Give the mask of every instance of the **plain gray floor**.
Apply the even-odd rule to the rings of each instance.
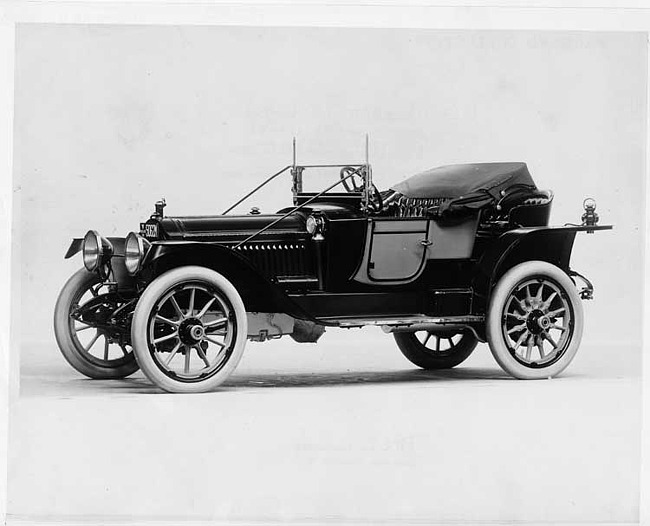
[[[402,358],[391,337],[374,328],[353,331],[329,330],[317,345],[297,344],[288,339],[249,346],[237,371],[221,391],[202,395],[171,395],[160,393],[139,373],[124,381],[92,381],[77,375],[58,354],[57,345],[24,347],[22,355],[21,396],[13,411],[10,430],[9,499],[10,520],[82,519],[115,520],[193,519],[232,522],[269,521],[314,521],[367,523],[467,521],[637,522],[641,406],[638,349],[583,346],[574,362],[561,378],[532,382],[513,380],[503,374],[482,344],[464,365],[447,372],[422,372]]]

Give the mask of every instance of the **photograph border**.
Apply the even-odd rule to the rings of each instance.
[[[451,0],[426,1],[410,0],[407,5],[394,1],[370,0],[365,2],[339,0],[335,4],[311,0],[298,4],[259,0],[249,2],[199,1],[188,2],[152,0],[129,3],[107,0],[81,1],[51,0],[47,1],[6,1],[0,8],[0,288],[5,293],[0,296],[0,403],[2,409],[0,420],[0,453],[5,460],[0,478],[0,517],[5,521],[8,482],[6,473],[11,407],[18,399],[19,363],[19,327],[20,284],[12,281],[11,270],[20,266],[20,245],[11,239],[20,211],[17,189],[13,188],[13,136],[15,37],[16,24],[90,24],[284,26],[416,28],[474,30],[525,30],[641,32],[650,34],[650,8],[641,0],[627,1],[624,6],[612,0],[564,2],[562,7],[549,0],[530,2],[508,0],[465,3]],[[640,524],[650,524],[650,434],[648,424],[650,361],[647,357],[650,345],[650,329],[648,301],[650,297],[650,282],[645,278],[643,288],[643,305],[642,376],[643,407]],[[650,195],[648,191],[650,109],[646,103],[646,166],[644,182],[645,200],[644,222],[647,226]],[[646,256],[650,248],[650,229],[645,228],[644,267],[646,276],[650,274],[650,263]],[[650,99],[650,81],[646,81],[646,102]]]

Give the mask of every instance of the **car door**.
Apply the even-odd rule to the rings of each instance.
[[[357,282],[377,284],[395,284],[413,281],[418,278],[425,266],[427,247],[432,243],[430,239],[430,220],[423,218],[369,218],[367,227],[364,251],[361,262],[353,278]]]

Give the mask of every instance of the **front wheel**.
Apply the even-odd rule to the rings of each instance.
[[[119,379],[131,375],[138,369],[128,337],[128,331],[126,319],[129,301],[108,290],[97,274],[81,269],[71,276],[61,291],[55,307],[54,318],[54,328],[56,340],[63,356],[74,369],[88,377],[95,379]]]
[[[561,269],[546,262],[530,261],[518,265],[507,271],[496,285],[491,298],[487,319],[487,338],[492,354],[504,371],[519,379],[539,379],[552,377],[561,373],[573,359],[580,344],[583,328],[583,312],[580,298],[573,282]]]
[[[399,348],[404,356],[414,364],[424,369],[447,369],[455,367],[468,358],[478,344],[477,338],[469,331],[460,333],[450,332],[438,332],[419,331],[415,332],[398,332],[393,334]]]
[[[147,378],[159,387],[169,392],[190,393],[210,391],[224,382],[234,370],[242,356],[247,338],[247,317],[242,299],[234,287],[225,277],[210,269],[196,266],[187,266],[174,269],[159,276],[145,289],[136,306],[132,326],[132,340],[137,361]]]

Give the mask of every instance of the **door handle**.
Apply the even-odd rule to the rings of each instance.
[[[427,239],[423,239],[422,241],[421,239],[419,243],[423,246],[426,247],[432,246],[433,242]]]

